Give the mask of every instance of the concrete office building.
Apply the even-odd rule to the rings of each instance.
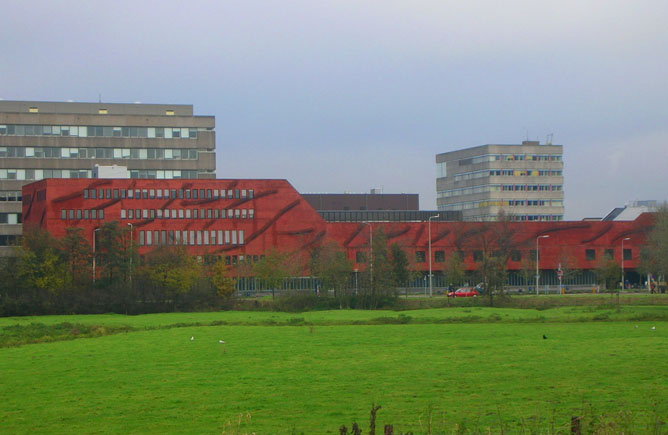
[[[437,173],[436,185],[437,195],[437,208],[442,211],[461,211],[464,220],[475,221],[495,221],[501,209],[514,220],[523,221],[562,221],[564,214],[563,168],[563,145],[541,145],[536,141],[525,141],[520,145],[501,145],[489,144],[436,155]]]
[[[22,186],[33,181],[48,178],[92,178],[94,165],[120,165],[128,167],[131,178],[175,179],[215,178],[215,118],[211,116],[194,116],[192,105],[123,104],[19,101],[0,101],[0,256],[12,255],[11,245],[16,244],[22,232],[21,219],[21,194]]]

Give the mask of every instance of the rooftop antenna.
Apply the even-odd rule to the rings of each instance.
[[[101,92],[99,95],[99,103],[101,103]]]
[[[553,139],[554,134],[552,133],[547,134],[546,145],[552,145]]]

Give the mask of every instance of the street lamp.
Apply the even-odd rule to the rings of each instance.
[[[624,238],[623,238],[621,243],[622,247],[621,258],[621,274],[622,280],[621,279],[622,286],[622,290],[625,286],[625,282],[624,263],[624,242],[631,239],[628,237]]]
[[[432,250],[431,246],[432,242],[431,231],[431,219],[440,217],[439,214],[428,217],[428,244],[429,266],[429,296],[431,297],[433,296],[432,277]]]
[[[93,232],[93,283],[95,283],[96,279],[96,233],[101,229],[99,228],[95,228]]]
[[[372,227],[371,223],[367,222],[363,222],[364,224],[369,225],[370,248],[370,259],[369,257],[370,265],[370,287],[373,288],[373,236]]]
[[[548,238],[551,236],[547,235],[541,235],[543,236],[538,236],[536,239],[536,295],[538,295],[539,289],[538,290],[539,284],[539,277],[540,279],[539,270],[539,239],[544,238]]]

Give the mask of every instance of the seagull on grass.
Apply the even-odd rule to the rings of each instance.
[[[191,337],[190,341],[194,341],[194,336],[191,336]]]
[[[221,340],[219,340],[220,345],[221,344],[225,344],[225,341]]]

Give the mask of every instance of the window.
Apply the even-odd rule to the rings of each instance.
[[[418,263],[422,263],[426,262],[426,258],[425,251],[416,251],[416,256],[415,256],[417,264]]]
[[[475,262],[482,262],[483,258],[483,254],[482,251],[478,250],[474,251],[473,252],[473,258]]]
[[[362,251],[357,251],[356,254],[356,263],[366,263],[367,259],[367,255],[366,252]]]
[[[595,260],[596,258],[596,253],[594,249],[586,249],[586,260],[591,261]]]
[[[631,260],[633,259],[632,254],[632,249],[624,249],[623,255],[623,259],[626,261],[627,260]]]
[[[612,249],[606,249],[604,254],[607,259],[612,260],[614,259],[614,250]]]
[[[521,261],[522,258],[521,251],[517,250],[513,250],[511,253],[511,261],[517,262]]]
[[[445,262],[445,251],[441,250],[437,250],[436,252],[435,250],[435,262],[437,263],[441,263]]]

